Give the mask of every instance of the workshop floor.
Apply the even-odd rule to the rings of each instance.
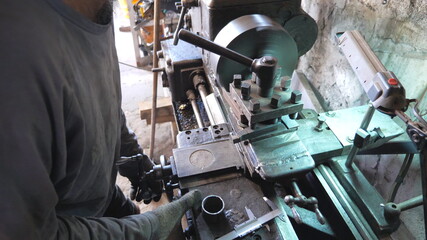
[[[140,120],[139,109],[139,103],[143,101],[152,101],[152,72],[137,68],[136,65],[132,37],[131,32],[120,32],[118,27],[125,26],[129,26],[129,21],[119,7],[115,7],[115,31],[116,47],[118,56],[121,75],[122,99],[122,108],[126,116],[128,124],[135,132],[138,137],[138,142],[144,150],[149,148],[151,125],[147,125],[145,120]],[[173,146],[170,127],[170,123],[165,123],[156,125],[156,142],[154,155],[154,159],[158,160],[160,155],[171,156]],[[149,211],[167,202],[166,197],[163,197],[159,203],[153,203],[146,205],[143,203],[137,203],[142,212]],[[118,176],[117,183],[127,196],[130,186],[129,181],[125,177]],[[159,80],[158,96],[163,97],[167,96],[167,91],[164,91]]]

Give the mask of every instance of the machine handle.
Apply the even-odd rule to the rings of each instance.
[[[178,34],[179,39],[181,39],[187,42],[204,49],[219,55],[225,57],[242,64],[250,68],[251,68],[252,64],[254,60],[241,54],[229,49],[223,47],[211,41],[201,37],[187,30],[183,29],[181,29]]]
[[[177,45],[178,43],[179,38],[178,37],[179,32],[182,28],[184,23],[184,18],[185,14],[188,9],[187,7],[183,6],[182,6],[179,20],[177,26],[176,30],[175,30],[173,38],[173,45]]]

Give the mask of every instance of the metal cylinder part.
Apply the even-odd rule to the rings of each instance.
[[[197,123],[199,128],[203,128],[204,126],[200,113],[196,100],[195,94],[193,90],[191,90],[191,89],[187,91],[186,94],[192,106],[193,111],[195,115]]]
[[[224,214],[224,209],[225,205],[223,200],[220,196],[214,195],[210,195],[206,197],[205,197],[202,202],[202,213],[204,218],[206,222],[210,223],[214,223],[218,221]]]
[[[198,87],[197,87],[203,103],[205,107],[206,112],[209,119],[211,125],[215,125],[215,122],[213,116],[211,112],[206,98],[208,94],[207,91],[207,90],[204,84],[199,84]]]

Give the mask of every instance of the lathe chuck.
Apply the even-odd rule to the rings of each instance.
[[[219,32],[214,41],[217,44],[235,51],[251,58],[258,58],[264,56],[274,56],[278,61],[276,73],[276,80],[283,76],[291,76],[296,66],[298,58],[298,52],[296,43],[289,33],[280,25],[265,15],[254,14],[240,17],[230,22]],[[210,54],[210,62],[214,70],[216,70],[216,77],[219,83],[228,91],[230,82],[232,82],[234,74],[242,74],[244,79],[250,78],[251,73],[248,67],[223,57],[214,54]]]

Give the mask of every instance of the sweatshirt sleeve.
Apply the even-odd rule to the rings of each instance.
[[[139,145],[137,141],[137,138],[135,134],[127,125],[127,123],[125,115],[122,109],[120,115],[121,121],[121,148],[120,155],[123,156],[130,156],[138,154],[143,152]]]
[[[104,217],[99,218],[67,216],[57,216],[55,208],[58,202],[58,196],[52,179],[61,179],[61,169],[58,165],[66,165],[57,149],[61,148],[60,134],[51,127],[58,123],[50,117],[50,110],[43,97],[35,93],[36,86],[17,86],[20,90],[2,82],[0,86],[0,126],[1,130],[0,141],[0,239],[151,239],[155,239],[152,234],[157,231],[157,219],[153,214],[135,215],[119,219]],[[59,180],[56,185],[62,185]],[[59,161],[52,161],[53,157]],[[0,75],[4,77],[4,71]]]

